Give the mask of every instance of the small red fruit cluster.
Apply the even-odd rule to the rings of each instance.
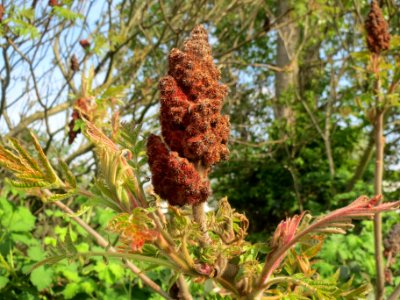
[[[378,54],[383,51],[389,49],[390,43],[390,39],[391,37],[389,31],[389,26],[384,18],[381,10],[378,3],[374,0],[373,0],[371,4],[371,8],[367,18],[365,22],[365,26],[367,33],[367,45],[369,50],[373,53]]]
[[[61,6],[58,2],[58,0],[49,0],[49,1],[48,5],[52,7]]]
[[[172,205],[194,204],[206,201],[209,193],[209,184],[207,175],[211,167],[221,160],[228,158],[229,152],[227,145],[229,134],[229,118],[221,114],[223,99],[227,93],[227,87],[219,83],[220,73],[214,64],[208,39],[207,31],[200,25],[194,28],[189,39],[185,41],[182,51],[174,48],[169,54],[169,70],[168,75],[161,79],[159,86],[161,101],[160,121],[164,143],[160,138],[153,136],[148,139],[148,152],[150,168],[153,176],[152,182],[156,192]],[[161,148],[164,154],[160,156]],[[159,151],[155,151],[157,147]]]

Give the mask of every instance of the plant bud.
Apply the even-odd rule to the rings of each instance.
[[[79,40],[81,41],[79,42],[82,48],[86,49],[85,50],[89,48],[90,46],[90,42],[86,39],[81,39],[83,40]]]
[[[80,67],[79,69],[79,62],[75,54],[73,55],[72,56],[70,60],[70,64],[71,70],[75,72],[79,71]]]
[[[400,254],[400,224],[395,224],[390,231],[384,241],[385,254],[390,252],[392,253],[392,257],[394,257],[399,254]]]
[[[384,18],[381,10],[378,3],[374,0],[371,3],[371,8],[367,18],[365,22],[365,26],[367,33],[367,45],[370,52],[378,54],[383,51],[389,49],[390,43],[390,37],[389,28],[388,24]]]

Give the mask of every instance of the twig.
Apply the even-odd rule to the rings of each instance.
[[[396,300],[400,299],[400,283],[389,297],[387,300]]]
[[[87,153],[93,149],[94,149],[94,144],[92,143],[89,143],[85,144],[80,147],[73,153],[65,159],[65,161],[68,165],[74,160],[78,157]]]
[[[7,134],[8,137],[12,137],[17,135],[18,134],[22,131],[26,129],[28,125],[35,121],[40,120],[46,116],[45,112],[43,111],[38,111],[40,112],[36,112],[24,119],[14,128]],[[61,104],[60,104],[48,110],[47,111],[47,117],[58,113],[63,111],[67,109],[70,105],[70,104],[66,102]]]
[[[358,180],[362,177],[365,172],[366,168],[372,157],[372,151],[374,147],[374,132],[372,131],[369,135],[368,143],[366,146],[355,171],[354,174],[348,184],[345,191],[350,192],[353,188]]]

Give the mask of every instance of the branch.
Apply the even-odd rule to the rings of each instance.
[[[10,83],[10,77],[11,69],[8,55],[7,54],[7,49],[8,48],[4,47],[2,52],[5,66],[6,71],[6,75],[4,79],[2,78],[1,77],[1,82],[2,84],[1,89],[2,93],[0,103],[0,120],[2,115],[6,104],[6,91]]]
[[[346,192],[350,192],[354,187],[357,181],[364,175],[366,168],[372,157],[372,155],[374,147],[374,133],[372,130],[369,136],[368,143],[369,144],[367,144],[361,157],[354,174],[350,181],[349,182],[346,188]]]
[[[85,144],[80,147],[74,152],[65,159],[65,161],[68,165],[74,160],[78,157],[87,153],[93,149],[95,147],[93,143],[88,143],[86,144]]]
[[[6,136],[7,137],[11,137],[15,136],[25,129],[26,129],[28,125],[35,121],[40,120],[46,116],[50,116],[58,113],[67,109],[70,105],[70,104],[66,102],[61,104],[60,104],[48,110],[46,114],[44,111],[39,111],[34,113],[26,118],[20,121],[18,125],[9,132]]]
[[[389,297],[388,300],[395,300],[400,299],[400,283]]]

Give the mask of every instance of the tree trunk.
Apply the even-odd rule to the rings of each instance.
[[[275,110],[275,118],[279,120],[286,119],[290,124],[294,122],[294,117],[293,112],[288,102],[291,100],[284,96],[292,89],[298,87],[298,64],[296,55],[296,49],[299,39],[299,32],[295,22],[291,22],[292,18],[292,15],[290,11],[290,0],[278,0],[277,16],[280,18],[280,22],[286,25],[278,29],[276,62],[278,67],[282,69],[282,71],[276,73],[275,88],[276,101]]]

